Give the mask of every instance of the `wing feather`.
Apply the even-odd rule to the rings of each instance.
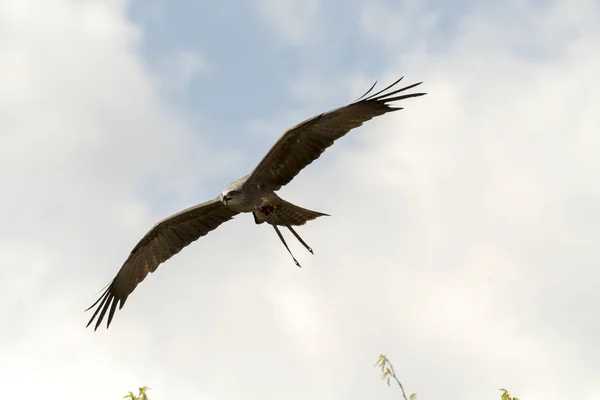
[[[351,130],[360,126],[365,122],[373,118],[403,108],[390,106],[389,103],[401,100],[424,95],[426,93],[416,93],[397,95],[421,84],[422,82],[416,83],[387,93],[383,93],[396,85],[402,78],[380,91],[365,98],[373,89],[375,84],[357,101],[346,106],[319,115],[300,123],[285,132],[273,146],[248,177],[248,182],[265,186],[273,190],[277,190],[288,183],[304,168],[315,160],[338,139],[345,135]]]
[[[154,272],[160,265],[179,252],[185,247],[232,218],[238,213],[229,209],[218,199],[213,199],[175,214],[158,222],[135,246],[117,274],[97,301],[90,307],[86,311],[98,305],[86,327],[88,327],[98,315],[94,330],[98,328],[108,311],[107,329],[109,327],[116,311],[117,304],[121,310],[128,297],[150,272]]]

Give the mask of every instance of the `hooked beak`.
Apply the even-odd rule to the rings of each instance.
[[[227,205],[227,202],[232,198],[225,196],[227,195],[223,195],[222,198],[222,203],[223,201],[224,205]]]

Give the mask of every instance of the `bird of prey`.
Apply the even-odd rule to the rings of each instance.
[[[97,301],[85,311],[98,305],[86,327],[98,316],[94,331],[98,328],[108,310],[107,328],[109,327],[117,307],[122,308],[128,297],[150,272],[155,272],[158,266],[190,244],[240,213],[252,213],[256,224],[266,223],[272,226],[296,265],[301,266],[291,252],[278,227],[286,227],[311,254],[312,250],[291,226],[302,226],[308,221],[327,214],[303,208],[281,199],[275,192],[287,184],[304,168],[315,160],[339,138],[373,118],[403,108],[391,106],[393,102],[424,95],[426,93],[404,93],[422,83],[421,82],[390,91],[402,78],[387,87],[369,96],[377,82],[355,102],[308,119],[286,131],[272,147],[251,173],[229,184],[218,197],[184,210],[156,223],[136,245],[114,278],[107,286]]]

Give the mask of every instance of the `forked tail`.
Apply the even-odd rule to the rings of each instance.
[[[266,222],[272,225],[287,226],[298,226],[303,225],[308,221],[313,220],[321,216],[330,216],[327,214],[306,209],[293,204],[280,198],[281,202],[279,205],[264,207],[261,210],[253,211],[255,223],[259,224]]]
[[[312,249],[298,234],[292,227],[303,225],[308,221],[315,219],[321,216],[328,216],[328,214],[310,210],[297,206],[280,198],[281,203],[277,205],[263,207],[262,209],[253,212],[254,219],[256,224],[260,224],[266,222],[272,225],[281,241],[292,257],[297,266],[302,267],[294,257],[278,227],[283,226],[287,227],[306,249],[312,254],[314,254]]]

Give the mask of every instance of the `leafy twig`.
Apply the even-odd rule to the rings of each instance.
[[[126,396],[122,397],[125,399],[136,400],[148,400],[147,396],[146,391],[151,389],[149,387],[143,386],[145,387],[141,387],[137,390],[139,390],[138,396],[134,395],[131,391]]]
[[[412,394],[407,398],[404,388],[402,384],[397,377],[393,366],[390,362],[385,355],[381,354],[375,364],[375,367],[380,367],[382,374],[382,379],[386,379],[389,387],[390,383],[390,378],[393,378],[397,383],[401,390],[404,400],[416,400],[416,394]]]
[[[509,392],[505,389],[499,389],[502,393],[501,400],[520,400],[516,397],[512,396],[510,396]]]

